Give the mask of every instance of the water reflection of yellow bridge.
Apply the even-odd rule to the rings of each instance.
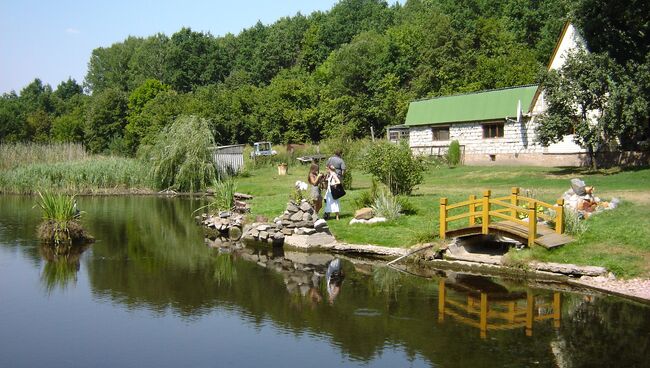
[[[519,188],[512,188],[510,195],[496,198],[491,197],[491,191],[487,190],[483,194],[483,198],[477,198],[473,195],[469,196],[468,200],[450,205],[445,197],[440,199],[440,225],[439,234],[441,238],[483,234],[493,234],[509,236],[519,239],[531,246],[537,244],[547,248],[553,248],[571,242],[573,238],[564,234],[564,202],[561,198],[554,205],[532,198],[519,195]],[[466,227],[450,230],[449,223],[467,218],[468,223]],[[542,223],[538,223],[538,219],[554,224],[554,228],[550,228]]]
[[[486,338],[488,331],[504,330],[524,328],[526,336],[532,336],[534,322],[543,321],[552,319],[554,328],[559,328],[561,315],[561,298],[559,292],[554,292],[550,301],[550,296],[534,295],[532,291],[522,292],[515,292],[497,293],[462,287],[457,284],[446,285],[445,279],[439,281],[438,321],[442,323],[447,315],[462,323],[480,329],[480,338]],[[461,302],[459,298],[450,298],[447,291],[447,286],[466,295],[466,302]]]

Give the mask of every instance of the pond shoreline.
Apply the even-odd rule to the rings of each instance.
[[[587,272],[580,274],[581,270],[589,270],[594,266],[578,266],[570,264],[549,264],[549,268],[543,264],[536,262],[516,267],[499,264],[490,264],[478,262],[454,260],[434,259],[432,254],[423,256],[416,253],[419,249],[429,245],[414,246],[410,248],[395,248],[372,245],[365,245],[342,243],[337,241],[323,246],[301,247],[288,247],[288,248],[305,251],[314,250],[322,250],[354,256],[359,255],[372,256],[385,258],[406,256],[403,261],[421,266],[442,270],[459,271],[482,275],[518,277],[531,280],[540,281],[560,282],[573,287],[594,290],[605,294],[614,295],[645,304],[650,304],[650,280],[638,278],[627,280],[616,279],[612,274],[596,276],[591,275]],[[572,274],[568,275],[558,271],[554,271],[559,265],[571,270]]]

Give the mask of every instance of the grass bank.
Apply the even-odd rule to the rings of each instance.
[[[614,170],[591,172],[578,168],[502,167],[482,167],[432,168],[425,173],[424,180],[409,198],[416,210],[415,215],[403,216],[392,222],[370,225],[348,225],[355,210],[354,199],[370,188],[371,180],[369,176],[354,172],[353,188],[342,200],[341,221],[329,221],[332,231],[339,241],[360,244],[373,244],[395,247],[405,247],[423,242],[436,240],[439,214],[439,199],[446,196],[451,201],[465,200],[469,194],[480,195],[483,190],[490,189],[496,195],[507,195],[512,187],[520,187],[541,200],[553,202],[569,188],[569,179],[580,176],[588,185],[596,186],[596,195],[607,201],[616,196],[623,201],[619,208],[592,216],[587,222],[588,228],[585,233],[576,237],[576,241],[553,251],[537,248],[519,252],[516,258],[523,259],[605,266],[621,277],[650,276],[650,184],[650,168],[626,171]],[[306,181],[308,167],[292,165],[287,176],[279,176],[276,168],[265,167],[249,171],[247,176],[238,179],[238,190],[253,194],[252,209],[254,215],[262,215],[272,218],[282,213],[291,190],[296,180]]]

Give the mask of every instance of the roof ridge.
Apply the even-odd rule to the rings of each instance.
[[[530,84],[515,86],[505,87],[485,90],[470,92],[460,93],[448,95],[431,97],[428,97],[412,100],[412,102],[416,102],[425,101],[444,98],[450,97],[454,97],[468,95],[484,93],[491,92],[506,90],[519,88],[530,87],[537,87],[540,85],[535,83],[534,84]]]

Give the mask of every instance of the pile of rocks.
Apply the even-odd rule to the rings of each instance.
[[[618,198],[614,198],[610,201],[603,201],[594,195],[595,188],[591,186],[587,186],[584,181],[577,178],[571,179],[571,188],[565,192],[563,196],[566,208],[578,213],[582,217],[586,218],[595,213],[616,208],[619,202]]]
[[[383,222],[387,221],[387,219],[383,217],[375,217],[372,208],[365,207],[355,211],[354,217],[349,224],[364,223],[370,224],[374,223]]]
[[[281,245],[284,243],[285,235],[282,228],[278,228],[278,226],[274,224],[262,223],[255,222],[250,225],[245,227],[244,232],[242,239],[246,241],[253,241],[266,242],[270,244],[277,245]]]
[[[329,231],[329,230],[326,220],[320,219],[309,202],[303,199],[299,204],[293,200],[288,203],[285,211],[283,215],[274,219],[274,223],[282,230],[285,235],[310,235],[319,232]]]
[[[293,200],[288,203],[283,215],[275,218],[272,223],[254,223],[245,228],[243,238],[246,240],[253,240],[277,244],[282,244],[286,236],[299,235],[310,235],[322,232],[329,232],[326,220],[320,219],[309,202],[303,199],[299,204]]]
[[[242,235],[242,228],[244,220],[243,215],[229,211],[220,211],[217,215],[203,214],[195,218],[198,223],[203,226],[206,237],[211,239],[222,238],[227,238],[228,240],[235,241],[240,239]]]

